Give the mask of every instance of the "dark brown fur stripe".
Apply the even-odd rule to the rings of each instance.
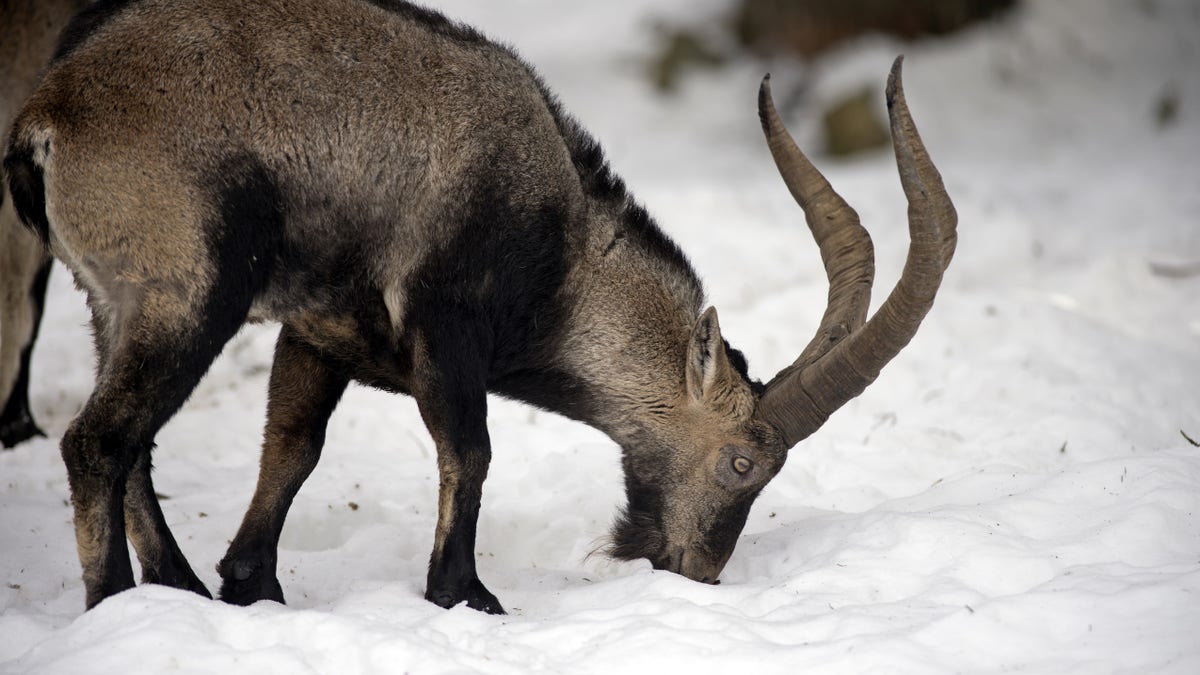
[[[99,0],[76,16],[64,30],[57,49],[51,61],[57,61],[68,55],[109,22],[137,0]]]
[[[8,155],[4,158],[4,168],[7,175],[9,191],[12,195],[14,206],[22,223],[38,236],[44,245],[49,243],[49,225],[46,210],[43,169],[34,162],[32,149],[25,145],[14,145],[10,147]]]

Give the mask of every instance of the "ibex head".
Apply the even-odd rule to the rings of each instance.
[[[626,447],[625,460],[628,506],[614,527],[612,554],[620,559],[648,558],[656,568],[674,571],[699,581],[714,583],[731,555],[755,498],[784,465],[789,449],[818,429],[839,407],[862,392],[911,339],[929,309],[955,249],[957,216],[939,175],[926,152],[906,106],[901,80],[901,58],[895,60],[886,91],[895,156],[907,201],[911,244],[902,276],[886,301],[868,322],[867,315],[874,273],[873,246],[857,215],[798,148],[778,116],[766,77],[759,93],[759,111],[767,142],[786,185],[805,213],[808,225],[819,247],[830,284],[827,307],[817,332],[795,361],[763,386],[747,379],[744,359],[722,339],[716,313],[711,307],[696,322],[687,349],[684,400],[661,411],[662,421]]]

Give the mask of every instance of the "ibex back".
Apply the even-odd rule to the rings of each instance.
[[[437,448],[441,497],[425,597],[440,605],[503,611],[477,576],[473,551],[481,493],[491,454],[486,422],[488,391],[553,410],[601,429],[622,446],[628,503],[615,524],[610,552],[619,558],[639,558],[700,581],[714,582],[730,556],[754,498],[783,465],[788,449],[859,392],[909,340],[931,303],[954,242],[954,211],[910,121],[895,70],[889,87],[896,151],[910,205],[913,244],[904,276],[876,319],[864,324],[872,273],[871,244],[854,215],[789,140],[763,87],[759,101],[765,130],[784,177],[806,211],[831,275],[831,303],[817,337],[797,362],[765,386],[749,379],[742,355],[727,345],[690,264],[608,169],[598,145],[564,112],[527,65],[507,49],[433,12],[395,0],[146,1],[101,3],[73,23],[48,75],[16,121],[6,162],[19,212],[73,272],[88,295],[100,358],[96,390],[62,439],[89,607],[135,583],[123,541],[132,539],[144,579],[208,594],[175,544],[154,497],[149,468],[154,435],[182,404],[223,346],[248,318],[281,322],[270,385],[261,475],[249,510],[219,569],[226,601],[283,600],[275,572],[277,543],[286,510],[321,454],[327,420],[350,380],[413,396]]]

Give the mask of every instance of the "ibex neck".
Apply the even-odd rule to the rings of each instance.
[[[570,227],[568,269],[557,302],[559,309],[553,322],[539,326],[538,336],[522,363],[491,382],[492,391],[589,423],[621,443],[641,432],[647,411],[660,410],[678,403],[685,387],[685,362],[688,340],[704,299],[698,278],[678,248],[663,235],[641,207],[624,198],[618,202],[593,200],[577,223]]]
[[[640,432],[641,417],[649,410],[673,406],[683,394],[688,337],[702,308],[703,293],[698,277],[674,243],[667,239],[640,206],[627,199],[617,208],[603,204],[592,206],[585,249],[572,270],[569,286],[573,311],[564,318],[562,341],[553,360],[565,375],[578,383],[581,397],[587,400],[585,421],[620,441]]]

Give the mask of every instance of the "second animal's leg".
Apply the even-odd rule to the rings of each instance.
[[[11,447],[32,437],[45,435],[33,420],[28,401],[30,360],[43,310],[47,283],[52,263],[40,240],[18,223],[10,200],[6,199],[0,205],[0,446]]]
[[[285,324],[278,338],[270,382],[267,420],[257,489],[240,528],[218,568],[222,578],[221,599],[232,604],[247,605],[263,598],[283,603],[282,591],[276,575],[278,540],[289,508],[295,495],[318,462],[325,437],[327,422],[348,383],[347,378],[333,371],[312,348],[298,340],[292,330]]]
[[[504,614],[498,599],[479,581],[475,560],[475,540],[483,486],[491,458],[490,441],[486,423],[486,338],[472,338],[470,321],[460,325],[441,321],[441,330],[429,338],[423,353],[415,354],[421,379],[413,392],[424,420],[436,444],[440,477],[438,519],[427,582],[426,599],[447,609],[465,601],[469,607],[494,614]]]

